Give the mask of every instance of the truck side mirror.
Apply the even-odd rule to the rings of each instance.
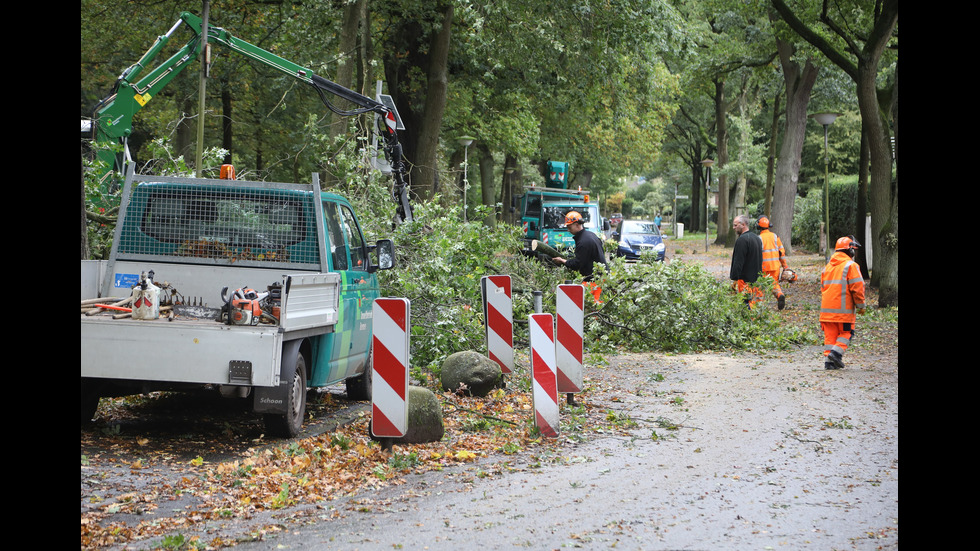
[[[379,270],[385,270],[393,268],[395,262],[394,245],[392,239],[383,239],[377,241],[374,249],[377,254],[378,262],[376,265],[372,264],[372,271]]]

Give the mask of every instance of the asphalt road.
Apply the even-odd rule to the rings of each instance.
[[[478,543],[490,548],[556,549],[570,547],[597,549],[898,549],[898,462],[897,357],[855,350],[845,371],[824,371],[818,347],[810,347],[782,357],[712,354],[677,356],[646,355],[617,357],[608,368],[593,371],[594,384],[605,388],[602,405],[637,423],[631,437],[596,438],[585,444],[566,444],[561,455],[498,465],[488,462],[447,471],[408,476],[404,484],[330,504],[262,540],[238,545],[246,550],[311,549],[352,550],[395,549],[457,550]]]

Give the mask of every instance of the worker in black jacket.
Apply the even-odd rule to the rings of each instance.
[[[762,269],[762,258],[763,254],[761,237],[749,231],[751,221],[746,215],[738,215],[733,222],[733,229],[738,236],[734,245],[730,273],[733,289],[740,293],[745,293],[745,302],[752,308],[762,296],[761,291],[753,285],[757,280]]]
[[[557,264],[563,264],[568,268],[578,271],[584,277],[584,281],[591,281],[594,269],[594,264],[598,263],[606,266],[606,260],[602,242],[596,234],[591,231],[585,231],[583,217],[578,211],[571,211],[566,214],[565,225],[573,235],[575,243],[575,257],[567,260],[560,256],[551,258]]]

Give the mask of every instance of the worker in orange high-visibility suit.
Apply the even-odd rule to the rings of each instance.
[[[784,248],[778,235],[770,230],[770,222],[767,216],[762,216],[757,220],[757,225],[760,229],[759,235],[762,240],[762,271],[773,280],[773,293],[777,300],[778,309],[782,310],[785,306],[785,295],[779,285],[781,270],[788,267]]]
[[[861,246],[851,235],[837,240],[834,253],[822,273],[822,295],[819,319],[824,334],[825,348],[825,369],[840,369],[844,367],[842,356],[854,334],[854,328],[857,313],[863,314],[865,310],[865,290],[863,277],[859,267],[853,258],[856,249]]]

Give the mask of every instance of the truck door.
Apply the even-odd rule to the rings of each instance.
[[[379,292],[376,274],[368,272],[369,252],[352,210],[348,204],[324,200],[323,207],[328,238],[331,269],[341,275],[341,289],[338,322],[334,332],[323,336],[315,353],[317,360],[311,383],[314,387],[332,384],[356,375],[368,366],[372,332],[372,305]]]

